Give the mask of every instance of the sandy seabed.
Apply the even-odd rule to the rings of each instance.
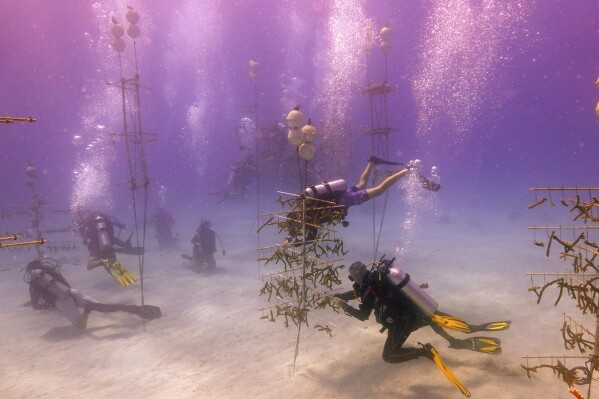
[[[55,311],[35,311],[28,307],[28,292],[19,263],[27,264],[35,252],[4,251],[1,259],[12,266],[0,267],[0,289],[3,299],[0,306],[0,398],[383,398],[458,398],[462,396],[427,358],[399,364],[387,364],[380,358],[385,339],[373,317],[365,323],[332,311],[326,316],[333,326],[333,336],[303,327],[295,372],[292,376],[288,370],[294,354],[297,329],[260,319],[259,309],[268,304],[258,293],[261,284],[258,278],[256,220],[240,210],[214,213],[212,224],[223,239],[228,254],[217,254],[218,269],[212,273],[197,273],[179,255],[191,251],[189,241],[197,221],[179,223],[180,249],[163,253],[150,245],[145,258],[145,303],[161,306],[163,318],[145,324],[130,314],[91,314],[86,331],[77,330]],[[426,234],[417,233],[409,255],[401,266],[417,281],[430,283],[428,291],[440,304],[440,309],[475,323],[506,319],[514,320],[508,331],[487,334],[502,338],[503,354],[495,356],[448,348],[446,342],[427,327],[412,334],[405,345],[415,346],[419,342],[430,342],[475,398],[573,398],[566,385],[545,369],[529,380],[521,367],[523,355],[574,354],[564,350],[560,329],[564,311],[579,316],[567,298],[554,308],[554,295],[537,305],[524,272],[565,268],[563,262],[548,263],[543,253],[533,246],[522,221],[487,224],[473,216],[470,220],[452,221],[451,217],[427,224]],[[102,270],[87,271],[83,264],[63,266],[62,272],[73,286],[103,302],[139,303],[139,284],[122,289]],[[371,255],[372,220],[369,211],[352,211],[350,226],[342,230],[347,250],[346,264]],[[380,247],[395,251],[398,220],[390,216]],[[137,258],[123,255],[120,259],[134,272]],[[343,271],[344,289],[351,285]],[[81,259],[87,259],[82,248]],[[580,389],[586,397],[586,386]]]

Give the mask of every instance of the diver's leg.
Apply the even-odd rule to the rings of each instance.
[[[449,334],[440,326],[434,323],[430,323],[431,328],[439,335],[447,340],[450,344],[450,346],[455,346],[460,340],[456,338],[453,337]]]
[[[360,177],[358,183],[354,186],[358,189],[363,189],[367,186],[368,178],[374,165],[374,163],[370,161],[369,161],[366,166]]]
[[[65,298],[57,298],[55,301],[55,307],[64,317],[68,319],[71,324],[79,329],[85,329],[87,322],[87,314],[80,314],[78,307],[74,298],[70,296],[66,296]]]
[[[393,186],[398,180],[408,174],[409,170],[410,169],[406,168],[388,177],[384,180],[377,186],[373,188],[366,189],[369,199],[371,199],[380,196]]]
[[[119,312],[118,311],[134,314],[145,319],[151,320],[157,318],[161,316],[160,308],[150,305],[145,305],[141,306],[135,305],[109,304],[87,302],[85,306],[84,314],[86,313],[88,314],[92,311],[97,311],[103,313]]]
[[[96,311],[102,313],[108,313],[120,311],[128,311],[129,307],[133,305],[110,304],[88,302],[85,306],[85,312],[89,313],[92,311]]]
[[[387,339],[385,343],[382,356],[384,361],[390,363],[398,363],[412,360],[425,355],[425,351],[421,348],[403,348],[402,346],[412,331],[410,320],[409,316],[401,316],[397,324],[389,329]]]
[[[206,257],[209,270],[210,269],[214,269],[216,266],[216,262],[214,256],[214,254],[208,254]]]

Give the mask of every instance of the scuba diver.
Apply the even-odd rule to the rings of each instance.
[[[396,162],[387,161],[377,157],[371,156],[364,170],[361,175],[357,184],[348,188],[346,181],[342,179],[331,182],[325,182],[319,185],[308,187],[305,191],[305,196],[327,200],[334,202],[338,205],[343,205],[346,209],[352,206],[361,204],[369,200],[380,196],[390,189],[398,180],[407,175],[412,174],[416,175],[423,188],[432,191],[437,191],[442,187],[439,183],[428,179],[421,174],[419,169],[421,164],[421,160],[415,160],[411,161],[407,164]],[[374,167],[381,164],[390,165],[403,165],[405,168],[385,178],[377,187],[367,188],[368,179]]]
[[[246,196],[247,187],[251,184],[253,176],[255,175],[255,156],[251,153],[246,156],[244,160],[237,162],[231,166],[231,170],[226,184],[222,189],[209,193],[212,195],[224,195],[216,204],[220,204],[229,198],[236,199],[244,199]]]
[[[90,270],[102,265],[115,280],[120,284],[125,287],[135,282],[135,277],[128,271],[124,267],[116,258],[116,253],[136,255],[143,253],[143,248],[139,247],[133,247],[130,242],[133,232],[126,241],[122,241],[119,237],[115,237],[114,230],[115,224],[120,230],[125,227],[122,223],[100,212],[95,212],[78,210],[76,222],[83,244],[87,246],[90,254],[87,265],[87,269]]]
[[[306,218],[306,242],[315,239],[318,230],[316,226],[324,224],[334,224],[340,220],[345,228],[349,223],[344,220],[351,206],[359,205],[371,199],[381,196],[386,192],[399,180],[403,177],[413,175],[417,178],[422,187],[430,191],[438,191],[441,187],[436,171],[436,167],[433,167],[431,179],[427,178],[420,173],[421,160],[414,160],[406,164],[384,160],[375,156],[371,156],[364,170],[360,176],[358,183],[348,188],[345,180],[341,179],[330,182],[324,182],[318,185],[311,186],[305,189],[303,196],[310,200],[308,207],[314,209],[309,209],[305,212]],[[375,165],[388,165],[404,165],[403,169],[387,177],[378,185],[367,189],[368,179]],[[291,221],[286,242],[298,241],[297,237],[301,230],[297,222],[301,223],[303,213],[301,209],[290,212],[286,217]],[[313,208],[326,207],[327,203],[333,206],[335,212],[321,212]]]
[[[24,276],[24,281],[29,284],[29,291],[33,310],[47,310],[56,309],[76,327],[82,330],[86,328],[89,314],[93,311],[104,313],[115,312],[119,311],[134,314],[146,320],[153,320],[161,317],[161,311],[159,307],[150,305],[139,306],[135,305],[109,304],[100,303],[91,297],[72,287],[59,271],[60,266],[56,260],[48,258],[31,261],[27,266]],[[80,307],[84,312],[78,311]]]
[[[499,321],[472,326],[463,320],[437,310],[438,304],[409,275],[393,264],[395,258],[385,261],[384,257],[369,270],[363,262],[354,262],[349,269],[349,279],[354,282],[352,291],[333,295],[340,300],[341,306],[346,314],[362,321],[366,321],[374,310],[377,323],[382,325],[381,333],[387,329],[387,336],[382,355],[384,361],[390,363],[398,363],[422,357],[433,360],[446,377],[466,396],[471,395],[444,363],[435,348],[429,344],[421,344],[420,348],[402,347],[411,333],[425,326],[429,326],[438,334],[449,342],[449,347],[455,349],[466,349],[489,354],[501,354],[500,340],[493,337],[479,336],[463,339],[457,339],[448,334],[443,328],[451,329],[466,333],[485,331],[500,331],[509,328],[511,321]],[[346,301],[358,299],[362,302],[357,309],[347,304]]]
[[[216,266],[216,262],[213,254],[216,252],[216,242],[217,236],[220,243],[223,256],[226,254],[224,247],[220,238],[208,220],[203,220],[197,229],[196,234],[192,237],[191,242],[193,245],[193,256],[191,257],[187,255],[180,255],[185,259],[190,261],[199,268],[206,267],[210,270],[214,269]]]
[[[174,225],[175,221],[171,213],[163,206],[158,206],[149,223],[154,226],[156,234],[156,238],[161,249],[171,249],[175,247],[178,239],[173,234],[172,229]]]

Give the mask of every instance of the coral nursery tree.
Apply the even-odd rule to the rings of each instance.
[[[574,301],[576,308],[585,316],[594,318],[595,322],[594,332],[572,317],[564,313],[564,320],[561,330],[565,349],[578,352],[578,355],[565,356],[525,356],[526,364],[521,366],[526,370],[528,376],[542,368],[550,369],[567,384],[572,394],[580,399],[584,397],[572,386],[577,385],[588,385],[587,399],[590,399],[593,373],[599,369],[599,247],[597,237],[599,230],[599,187],[550,187],[546,188],[530,188],[535,194],[535,201],[529,205],[529,209],[548,206],[552,209],[567,210],[570,214],[575,225],[561,226],[539,226],[529,227],[534,233],[533,245],[543,248],[546,256],[558,256],[569,264],[569,272],[541,273],[527,273],[531,280],[529,291],[537,295],[537,303],[547,296],[549,291],[557,291],[555,306],[564,298]],[[547,239],[537,240],[537,231],[545,232]],[[599,102],[595,109],[599,118]],[[565,363],[575,363],[574,367]],[[599,78],[596,83],[599,90]],[[554,203],[554,197],[559,199]]]

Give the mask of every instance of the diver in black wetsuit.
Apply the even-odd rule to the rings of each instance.
[[[148,305],[139,306],[135,305],[109,304],[100,303],[93,298],[72,287],[60,272],[58,262],[52,259],[46,258],[33,261],[27,265],[24,280],[28,284],[32,307],[37,310],[47,310],[56,309],[76,327],[82,330],[86,328],[88,317],[91,311],[105,313],[121,311],[133,314],[148,320],[155,319],[161,317],[161,311],[159,307]],[[78,312],[80,308],[84,309],[82,313]]]
[[[409,275],[393,264],[393,260],[382,260],[369,271],[362,262],[355,262],[349,267],[350,278],[354,283],[354,290],[334,296],[342,300],[361,299],[362,303],[357,310],[342,301],[341,305],[346,314],[365,321],[374,310],[377,321],[383,326],[381,331],[388,330],[387,339],[385,343],[382,356],[385,362],[400,363],[423,356],[433,361],[450,382],[466,397],[471,397],[470,393],[443,361],[435,348],[430,344],[420,344],[422,348],[402,347],[406,340],[411,333],[427,325],[449,342],[452,349],[466,349],[491,354],[501,354],[500,340],[492,337],[474,337],[460,340],[449,335],[442,328],[448,328],[467,333],[479,331],[498,331],[507,329],[512,321],[499,321],[472,326],[463,320],[437,310],[437,302],[423,291],[421,287],[411,279]]]
[[[388,333],[382,356],[385,362],[394,363],[404,362],[422,356],[430,358],[430,351],[425,344],[422,348],[402,347],[411,333],[425,326],[429,326],[438,334],[447,340],[453,349],[467,349],[492,354],[501,353],[500,340],[490,337],[475,337],[461,340],[453,337],[444,331],[443,327],[455,329],[467,333],[478,331],[498,331],[509,327],[510,322],[497,322],[474,326],[469,325],[462,320],[438,311],[436,302],[426,294],[407,274],[403,274],[398,285],[398,278],[390,278],[393,260],[381,260],[380,265],[374,267],[369,271],[363,262],[355,262],[349,267],[350,280],[354,281],[353,290],[334,296],[344,301],[358,299],[362,302],[357,310],[343,301],[341,305],[345,313],[362,321],[367,320],[374,310],[377,323],[382,325],[381,332],[387,329]],[[457,324],[456,329],[452,323]]]
[[[440,327],[431,325],[413,302],[403,295],[390,284],[383,273],[379,279],[379,273],[372,271],[368,271],[366,266],[361,262],[355,262],[349,268],[350,280],[354,281],[353,290],[334,296],[345,301],[359,298],[362,302],[357,309],[343,302],[342,307],[345,313],[362,321],[366,321],[374,310],[377,323],[382,325],[381,332],[387,330],[388,332],[382,355],[384,362],[397,363],[414,359],[421,356],[428,356],[429,352],[423,348],[404,348],[403,344],[411,333],[429,324],[438,333],[450,342],[459,341],[448,334]]]
[[[114,235],[114,225],[122,229],[126,226],[104,213],[80,210],[76,212],[77,216],[76,223],[84,245],[86,245],[89,251],[89,258],[87,268],[90,270],[101,265],[101,260],[107,260],[113,263],[116,259],[116,252],[135,255],[143,252],[143,248],[132,247],[129,237],[125,242]]]
[[[155,212],[150,220],[150,224],[154,226],[156,234],[156,239],[161,249],[171,249],[175,247],[177,242],[177,238],[173,234],[172,230],[175,223],[175,220],[170,211],[162,206],[158,206]]]
[[[191,242],[193,245],[193,257],[192,259],[196,266],[201,267],[205,265],[208,269],[214,269],[216,266],[216,262],[213,254],[216,252],[216,241],[217,235],[209,220],[203,220],[197,229],[196,234],[192,237]],[[224,254],[224,248],[223,250],[223,256]]]

